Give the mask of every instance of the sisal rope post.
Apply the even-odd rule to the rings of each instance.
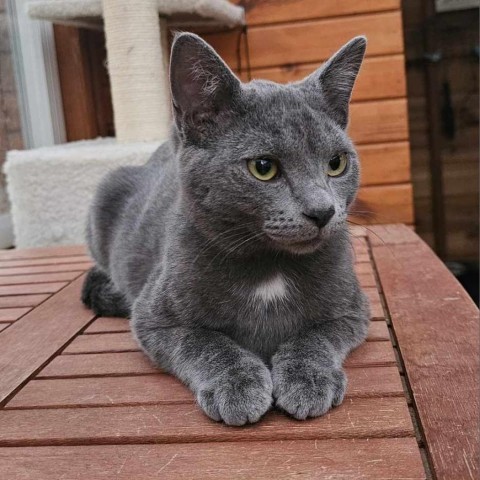
[[[108,57],[108,66],[110,78],[117,140],[121,142],[158,141],[165,140],[169,136],[171,109],[170,104],[170,91],[168,79],[168,48],[166,20],[161,18],[159,23],[157,0],[103,0],[103,10]]]

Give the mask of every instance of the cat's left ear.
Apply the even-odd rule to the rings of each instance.
[[[200,141],[210,136],[212,129],[225,126],[232,114],[239,99],[241,87],[240,82],[226,64],[210,46],[198,36],[190,33],[184,33],[176,36],[172,46],[170,66],[170,76],[172,99],[175,121],[180,131],[186,136]]]
[[[316,71],[309,76],[303,81],[304,85],[310,88],[320,88],[322,94],[329,112],[333,118],[342,128],[346,128],[348,121],[348,111],[352,90],[358,73],[364,57],[367,43],[366,37],[359,36],[354,38],[347,43]]]

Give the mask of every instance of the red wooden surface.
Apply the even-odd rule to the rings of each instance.
[[[236,429],[212,422],[198,409],[189,390],[172,377],[158,371],[140,351],[130,335],[128,319],[96,318],[79,302],[80,274],[90,265],[82,247],[0,252],[0,286],[0,312],[0,419],[0,478],[146,478],[353,478],[428,478],[428,469],[438,478],[475,478],[477,472],[475,422],[478,410],[475,397],[477,366],[473,329],[477,312],[445,269],[410,229],[390,226],[354,231],[355,268],[373,307],[368,341],[352,353],[345,362],[349,383],[345,402],[324,417],[300,423],[274,410],[256,425]],[[425,472],[420,453],[425,447],[429,464]],[[17,306],[36,296],[38,305]],[[50,293],[26,294],[30,289],[40,288]],[[412,426],[411,413],[420,427],[416,432]],[[22,272],[3,274],[14,268],[26,269]]]

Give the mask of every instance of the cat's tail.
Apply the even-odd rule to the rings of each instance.
[[[82,302],[98,316],[117,317],[129,318],[131,311],[130,307],[123,294],[118,291],[108,275],[96,267],[94,267],[89,270],[83,285],[81,297]]]

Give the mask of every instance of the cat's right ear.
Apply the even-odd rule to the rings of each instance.
[[[241,88],[239,81],[229,68],[212,48],[198,36],[190,33],[184,33],[176,36],[172,46],[170,65],[170,81],[175,122],[182,135],[193,140],[201,141],[209,135],[213,126],[226,125],[239,96]]]

